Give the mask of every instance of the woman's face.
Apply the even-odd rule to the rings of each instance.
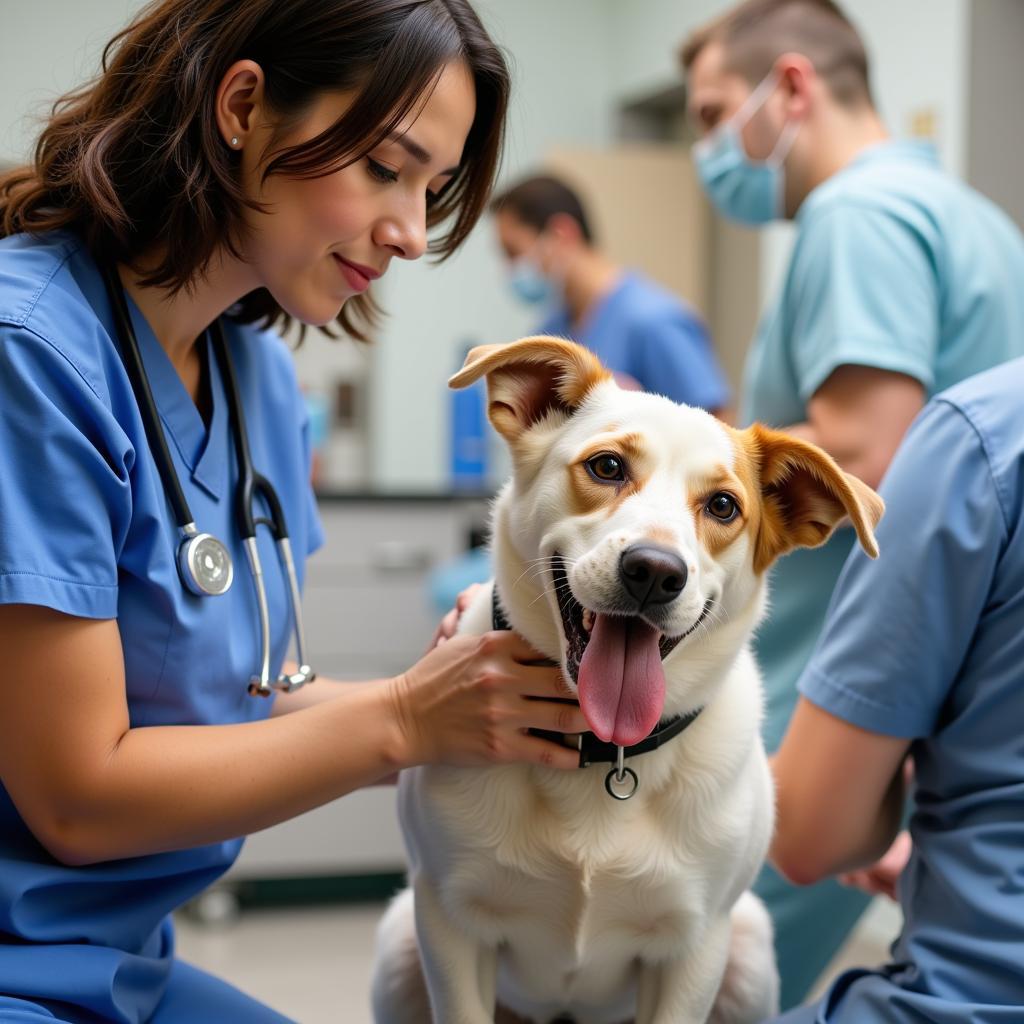
[[[385,272],[393,258],[418,259],[426,249],[426,217],[428,200],[445,186],[456,170],[475,115],[475,91],[471,73],[463,62],[446,64],[432,93],[418,103],[390,139],[345,168],[321,177],[301,179],[275,173],[261,185],[259,159],[271,137],[272,125],[254,126],[242,140],[242,170],[246,193],[265,205],[267,212],[247,211],[245,220],[250,230],[243,251],[250,270],[286,312],[305,324],[324,325],[334,320],[347,299],[365,290],[371,281]],[[274,147],[274,153],[319,135],[339,119],[351,101],[351,93],[323,94],[298,126]]]

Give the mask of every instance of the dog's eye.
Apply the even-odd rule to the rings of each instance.
[[[607,453],[603,453],[589,459],[585,464],[589,474],[600,482],[620,482],[625,480],[625,468],[623,463],[617,456]]]
[[[711,515],[723,522],[730,522],[738,515],[739,509],[735,499],[727,493],[719,492],[712,496],[705,506],[707,512]]]

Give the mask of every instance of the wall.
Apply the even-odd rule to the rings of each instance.
[[[1002,206],[1024,230],[1024,135],[1020,130],[1020,103],[1024,93],[1024,4],[1019,0],[982,0],[972,5],[970,16],[970,69],[966,119],[968,135],[966,176],[970,183]]]
[[[28,155],[38,129],[38,119],[45,117],[54,98],[81,83],[99,69],[101,48],[139,5],[138,0],[68,0],[57,2],[30,3],[23,0],[0,0],[0,161],[18,161]]]

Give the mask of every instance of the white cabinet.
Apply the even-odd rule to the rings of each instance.
[[[423,655],[439,618],[430,604],[427,585],[430,571],[465,550],[470,532],[486,523],[486,502],[481,499],[415,496],[390,498],[347,496],[322,500],[320,508],[326,536],[325,546],[309,561],[303,605],[309,661],[324,676],[343,679],[371,679],[397,675]],[[395,811],[395,788],[390,786],[365,789],[249,838],[228,880],[402,871],[404,852]]]

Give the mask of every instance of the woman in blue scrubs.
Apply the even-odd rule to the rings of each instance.
[[[337,687],[328,681],[265,701],[246,692],[261,652],[260,618],[233,509],[238,474],[223,365],[210,354],[209,325],[219,320],[231,355],[254,464],[281,498],[301,581],[304,559],[322,540],[309,482],[307,423],[287,350],[267,326],[293,319],[364,335],[372,311],[366,288],[396,259],[422,256],[429,226],[450,224],[435,247],[448,254],[463,241],[485,206],[500,149],[508,89],[506,65],[465,0],[167,0],[150,6],[109,46],[104,73],[57,105],[29,165],[0,179],[0,637],[5,679],[0,739],[0,1021],[208,1022],[284,1020],[234,989],[176,960],[169,913],[229,868],[244,836],[422,762],[533,761],[573,769],[573,752],[525,734],[526,728],[584,728],[577,711],[527,698],[562,695],[557,670],[522,664],[536,655],[512,634],[449,639],[398,678]],[[110,303],[123,292],[174,470],[199,528],[225,541],[241,578],[221,597],[197,596],[183,586],[176,561],[179,531],[121,353],[125,338]],[[269,608],[271,674],[279,673],[290,637],[287,590],[270,538],[259,532]],[[115,291],[104,288],[103,268],[113,268]]]
[[[870,861],[884,851],[902,819],[905,757],[914,758],[912,853],[897,885],[905,923],[886,966],[848,971],[833,981],[823,1001],[785,1014],[783,1024],[1009,1024],[1024,1020],[1024,815],[1024,745],[1021,740],[1021,704],[1024,682],[1024,358],[968,379],[934,399],[916,420],[881,487],[888,508],[877,532],[881,556],[874,562],[854,552],[840,577],[818,647],[800,682],[801,699],[774,763],[779,813],[772,857],[785,874],[804,884]]]

